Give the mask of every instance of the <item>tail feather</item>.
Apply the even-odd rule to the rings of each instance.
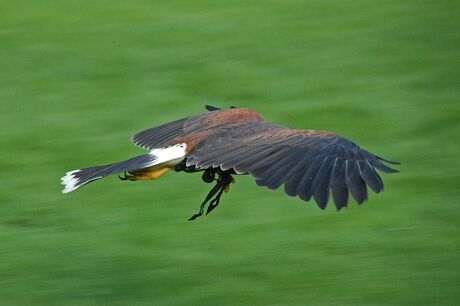
[[[166,166],[172,166],[182,161],[186,155],[186,143],[180,143],[168,147],[153,149],[148,154],[135,157],[121,162],[105,165],[75,170],[67,172],[65,176],[61,178],[61,182],[64,186],[63,193],[68,193],[86,184],[109,175],[145,169],[146,168]]]
[[[61,184],[64,185],[63,193],[71,192],[84,185],[109,175],[127,172],[152,166],[154,165],[157,158],[154,156],[149,154],[135,157],[128,160],[112,164],[79,169],[67,172],[66,175],[61,178]]]

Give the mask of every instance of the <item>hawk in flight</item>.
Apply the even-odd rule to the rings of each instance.
[[[64,186],[63,193],[68,193],[84,185],[109,175],[118,174],[120,179],[132,181],[141,180],[154,180],[170,170],[189,173],[203,172],[202,178],[205,183],[217,182],[201,204],[199,211],[189,219],[192,220],[202,215],[208,202],[207,214],[217,207],[222,195],[234,181],[233,175],[251,174],[258,186],[265,186],[270,189],[275,189],[284,184],[284,192],[290,196],[296,196],[307,202],[313,197],[319,207],[325,209],[331,193],[337,210],[348,205],[349,192],[359,204],[367,200],[368,195],[367,186],[377,193],[383,190],[383,182],[376,170],[386,173],[399,172],[384,164],[400,164],[382,158],[363,149],[354,143],[335,134],[324,131],[293,129],[265,121],[258,112],[244,108],[221,109],[211,106],[205,106],[209,112],[197,116],[187,117],[142,131],[133,136],[132,140],[136,145],[149,151],[147,154],[116,163],[80,169],[68,172],[61,179]]]

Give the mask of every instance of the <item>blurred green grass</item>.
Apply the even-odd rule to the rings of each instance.
[[[0,305],[458,305],[460,301],[458,263],[460,259],[459,199],[460,167],[458,162],[460,125],[460,6],[458,1],[154,1],[0,1],[0,203]],[[339,214],[331,207],[322,212],[314,205],[257,187],[249,177],[240,177],[213,214],[196,222],[187,222],[210,187],[202,183],[199,175],[168,174],[156,182],[124,183],[110,177],[69,195],[61,195],[60,176],[70,169],[120,160],[141,152],[127,138],[141,129],[204,111],[203,105],[253,107],[271,121],[293,127],[331,130],[384,157],[402,162],[400,175],[385,175],[386,190],[361,207],[353,203]]]

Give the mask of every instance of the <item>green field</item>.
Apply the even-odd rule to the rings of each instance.
[[[0,305],[316,305],[460,305],[460,1],[452,1],[170,1],[0,1]],[[360,207],[353,202],[338,214],[332,204],[323,212],[315,204],[257,187],[249,176],[240,176],[212,215],[188,222],[210,188],[198,174],[169,173],[157,181],[131,183],[110,177],[67,195],[61,194],[60,176],[71,169],[118,161],[144,152],[130,143],[129,137],[137,131],[175,119],[204,112],[204,104],[256,108],[267,120],[292,127],[331,130],[384,157],[402,162],[399,174],[384,175],[385,193],[371,194],[368,202]]]

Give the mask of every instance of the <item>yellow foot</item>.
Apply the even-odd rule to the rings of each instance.
[[[145,169],[139,170],[132,172],[132,175],[126,175],[126,179],[131,181],[142,180],[154,180],[158,178],[165,173],[171,169],[171,167],[167,166],[166,167],[154,169]]]

